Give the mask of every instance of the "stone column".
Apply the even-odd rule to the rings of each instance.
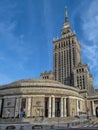
[[[27,108],[27,116],[30,117],[31,113],[31,97],[28,97],[27,100],[27,105],[28,103]]]
[[[63,97],[61,97],[61,117],[63,117]]]
[[[92,105],[93,115],[97,115],[95,113],[94,101],[92,101]]]
[[[64,98],[64,107],[63,114],[64,112],[64,117],[66,117],[66,98]]]
[[[49,101],[48,108],[48,117],[51,118],[51,97],[49,97]]]
[[[55,97],[52,97],[52,117],[55,117]]]
[[[17,98],[19,99],[19,116],[20,118],[21,109],[22,97]]]
[[[19,116],[17,115],[20,114],[20,98],[16,98],[15,101],[16,99],[15,110],[15,117]]]
[[[2,99],[0,99],[0,115],[1,115],[2,103]]]

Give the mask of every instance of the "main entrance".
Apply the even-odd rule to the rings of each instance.
[[[96,107],[96,117],[98,117],[98,107]]]
[[[55,101],[55,117],[60,117],[61,114],[60,109],[60,98],[56,98]]]

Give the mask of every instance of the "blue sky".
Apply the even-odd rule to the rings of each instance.
[[[97,4],[98,6],[98,0],[0,0],[0,85],[5,84],[12,82],[16,80],[28,78],[39,78],[41,72],[43,72],[46,70],[52,70],[53,66],[53,56],[52,58],[53,52],[53,38],[62,36],[61,35],[61,30],[63,26],[65,13],[65,6],[67,6],[68,7],[69,17],[72,29],[76,32],[79,42],[80,41],[82,52],[82,57],[83,63],[88,63],[90,70],[93,75],[95,88],[98,88],[98,84],[97,80],[98,74],[98,35],[98,9]]]

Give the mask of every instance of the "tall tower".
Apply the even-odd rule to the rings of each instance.
[[[57,39],[56,39],[53,41],[54,45],[54,60],[53,58],[54,64],[54,70],[55,80],[56,80],[63,83],[64,84],[72,86],[74,85],[73,68],[79,64],[80,62],[81,64],[81,52],[80,54],[81,49],[80,45],[74,32],[72,31],[68,17],[68,11],[66,7],[65,18],[65,19],[63,27],[61,31],[61,37]]]

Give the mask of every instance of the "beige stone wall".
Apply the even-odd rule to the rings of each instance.
[[[77,115],[77,100],[75,99],[69,99],[69,109],[70,107],[69,114],[70,116],[74,116]]]
[[[87,114],[90,115],[91,115],[92,111],[91,105],[91,101],[89,100],[87,100],[86,111]]]
[[[32,100],[32,110],[31,115],[34,116],[43,116],[44,106],[44,97],[40,97],[42,96],[38,97],[33,97]]]
[[[82,112],[86,112],[85,99],[80,102],[81,104],[81,110]]]
[[[14,118],[15,105],[15,98],[5,98],[4,101],[3,112],[2,117],[12,117],[13,116]]]
[[[72,116],[79,115],[80,112],[86,112],[85,101],[86,100],[76,97],[69,97],[68,102],[68,110],[67,110],[69,114],[68,115],[68,116]]]

